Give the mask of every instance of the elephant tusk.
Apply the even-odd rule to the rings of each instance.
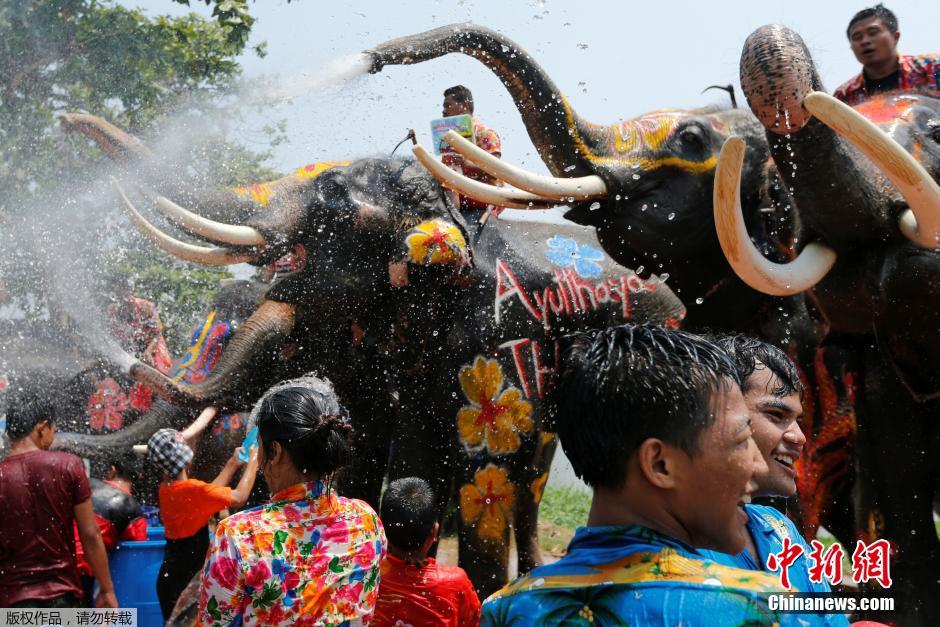
[[[154,201],[160,211],[166,216],[183,228],[198,236],[236,246],[248,246],[262,248],[266,245],[266,240],[258,231],[251,227],[239,225],[231,225],[211,220],[190,211],[184,208],[163,196],[157,196]]]
[[[443,138],[455,151],[473,162],[483,170],[501,180],[505,181],[518,188],[546,198],[562,201],[579,201],[607,197],[607,187],[599,176],[594,175],[575,178],[564,178],[543,176],[528,172],[491,155],[455,132],[450,130]]]
[[[179,258],[196,263],[208,265],[228,265],[254,261],[257,255],[239,254],[226,248],[197,246],[180,241],[164,233],[150,223],[140,214],[127,197],[117,180],[113,178],[111,179],[131,217],[135,224],[147,238],[166,252]]]
[[[525,209],[545,209],[563,204],[563,202],[541,197],[527,192],[502,188],[475,181],[449,168],[433,157],[419,144],[411,148],[418,161],[432,173],[444,186],[455,190],[464,195],[481,202],[502,207]]]
[[[804,99],[804,106],[808,111],[870,158],[897,188],[910,208],[903,213],[899,220],[899,228],[906,237],[923,248],[936,249],[940,246],[940,187],[920,164],[894,140],[874,124],[852,108],[827,94],[813,91]]]
[[[727,260],[735,272],[747,285],[762,293],[778,296],[793,295],[812,288],[829,272],[836,260],[836,252],[825,245],[814,243],[808,244],[795,260],[785,264],[780,264],[767,260],[751,242],[743,217],[740,202],[740,182],[745,150],[745,141],[738,137],[731,137],[723,145],[719,157],[714,186],[714,218],[720,244]]]

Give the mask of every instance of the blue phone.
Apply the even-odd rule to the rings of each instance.
[[[248,431],[243,441],[241,446],[243,450],[238,454],[238,458],[242,461],[247,463],[249,461],[250,447],[257,446],[258,436],[258,427],[256,426]]]

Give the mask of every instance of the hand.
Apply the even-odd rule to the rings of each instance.
[[[114,591],[105,591],[101,590],[98,594],[95,600],[95,608],[116,609],[119,607]]]
[[[238,447],[234,449],[232,456],[227,462],[236,468],[242,467],[246,463],[239,457],[243,452],[243,447]]]
[[[257,465],[258,461],[258,445],[252,445],[249,450],[248,458],[249,458],[248,464]]]

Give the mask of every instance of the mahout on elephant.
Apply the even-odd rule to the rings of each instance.
[[[811,295],[776,296],[763,294],[739,278],[725,259],[714,226],[712,204],[714,175],[720,148],[732,134],[746,139],[741,201],[745,222],[757,248],[780,263],[792,257],[791,248],[801,233],[788,190],[769,158],[769,147],[758,120],[747,110],[715,107],[693,110],[661,110],[609,125],[594,124],[580,116],[541,66],[524,49],[504,35],[474,24],[455,24],[385,42],[367,51],[374,72],[390,65],[420,63],[454,52],[474,57],[498,75],[514,100],[530,138],[553,177],[538,176],[489,157],[454,136],[448,139],[456,151],[516,188],[494,191],[440,167],[418,149],[417,154],[445,186],[492,203],[534,209],[550,204],[570,204],[565,218],[594,227],[606,252],[623,265],[669,273],[669,285],[689,310],[683,326],[693,331],[738,332],[759,336],[785,348],[801,367],[807,390],[803,427],[809,440],[797,465],[800,471],[799,495],[804,532],[813,537],[821,523],[847,543],[856,535],[850,502],[853,468],[851,448],[854,437],[854,384],[858,361],[854,347],[819,343],[826,328]]]
[[[413,160],[365,159],[349,163],[311,166],[281,180],[236,191],[215,190],[203,197],[189,190],[195,213],[170,201],[174,185],[164,185],[161,196],[142,194],[186,231],[216,246],[190,245],[159,229],[143,216],[121,187],[124,205],[145,234],[170,253],[200,263],[225,264],[243,261],[263,266],[291,251],[303,249],[307,264],[298,271],[273,282],[253,312],[232,335],[213,370],[202,382],[180,383],[139,362],[130,373],[176,404],[237,406],[255,401],[254,376],[278,378],[257,363],[287,354],[286,369],[316,370],[329,377],[350,409],[358,431],[390,434],[394,449],[388,471],[389,477],[420,476],[428,479],[441,496],[441,511],[453,482],[459,504],[461,563],[483,594],[505,584],[511,529],[515,532],[521,572],[541,562],[536,535],[537,510],[556,443],[541,400],[551,385],[558,334],[575,329],[639,320],[677,326],[686,310],[668,287],[655,276],[643,279],[602,253],[592,232],[584,227],[491,221],[482,226],[476,213],[459,214],[431,173]],[[119,130],[92,116],[68,116],[67,123],[109,146],[121,145]],[[360,452],[361,477],[370,476],[375,503],[385,471],[385,458]],[[205,217],[222,215],[228,203],[235,208],[231,224]]]
[[[893,595],[903,624],[936,624],[940,617],[940,584],[934,571],[940,548],[932,513],[940,461],[940,430],[935,419],[940,393],[938,350],[940,319],[940,186],[940,100],[927,94],[898,92],[881,95],[852,108],[825,94],[813,60],[800,36],[783,26],[761,27],[748,37],[741,57],[741,83],[752,110],[765,127],[773,159],[790,192],[804,229],[799,257],[785,267],[770,263],[752,246],[736,205],[741,142],[731,138],[722,150],[715,188],[715,218],[723,247],[735,271],[753,287],[767,293],[782,294],[811,290],[828,320],[831,333],[855,342],[862,360],[857,395],[858,447],[861,538],[887,538],[892,546]]]

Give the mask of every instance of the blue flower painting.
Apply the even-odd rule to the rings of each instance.
[[[601,275],[602,269],[598,262],[604,258],[604,253],[600,250],[587,245],[581,245],[573,239],[555,235],[547,241],[549,249],[545,254],[552,263],[563,268],[573,268],[578,275],[584,278],[595,278]]]

